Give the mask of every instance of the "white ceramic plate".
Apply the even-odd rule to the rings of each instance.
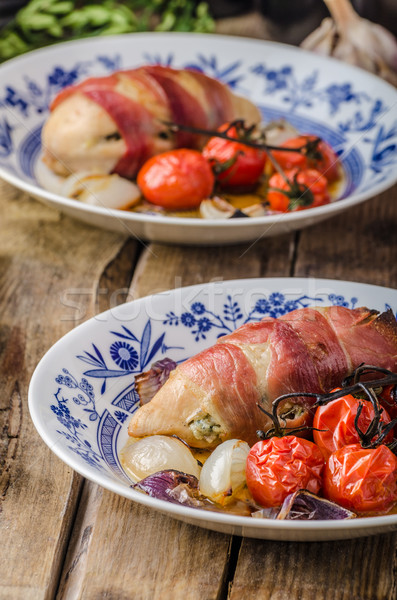
[[[397,179],[397,137],[396,114],[397,90],[376,77],[338,61],[317,56],[294,47],[263,41],[212,35],[173,33],[144,33],[71,42],[33,52],[3,64],[0,68],[0,177],[42,201],[73,217],[102,228],[118,231],[146,240],[187,244],[222,244],[250,241],[263,237],[277,235],[311,225],[356,205],[391,186]],[[266,122],[275,118],[287,118],[299,131],[321,136],[331,144],[340,155],[346,172],[346,182],[338,200],[326,206],[283,215],[221,221],[164,217],[95,207],[45,191],[37,183],[36,176],[40,152],[40,132],[48,113],[48,102],[64,87],[93,75],[105,75],[115,70],[137,66],[148,63],[158,63],[180,68],[187,67],[199,69],[229,85],[237,93],[248,97],[259,106]]]
[[[130,302],[95,317],[73,330],[55,344],[40,362],[33,375],[29,391],[29,407],[33,421],[39,433],[54,453],[80,474],[114,492],[183,521],[217,531],[252,537],[279,540],[319,540],[349,538],[389,531],[397,528],[397,515],[339,521],[304,522],[261,520],[188,508],[152,498],[132,489],[119,461],[119,453],[128,437],[127,429],[130,416],[138,406],[134,386],[134,375],[146,369],[155,361],[165,356],[180,362],[216,342],[219,335],[228,333],[245,322],[258,320],[267,315],[276,317],[296,308],[312,305],[342,305],[352,308],[364,305],[382,311],[389,308],[397,311],[397,291],[375,286],[339,281],[291,278],[271,278],[218,282],[177,289]]]

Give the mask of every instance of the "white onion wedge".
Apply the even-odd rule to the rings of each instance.
[[[114,209],[125,209],[131,207],[139,201],[141,194],[137,185],[123,178],[116,174],[101,174],[89,172],[82,172],[73,174],[65,179],[60,192],[63,195],[83,202],[89,204]]]
[[[143,438],[136,441],[130,440],[121,452],[121,460],[123,467],[129,476],[135,481],[139,481],[147,476],[157,472],[170,469],[193,475],[198,478],[200,474],[200,468],[196,460],[187,446],[177,438],[160,435],[156,435]]]
[[[65,181],[65,178],[54,173],[42,160],[38,160],[36,166],[35,170],[35,174],[38,184],[46,190],[57,194],[61,194],[62,187]]]
[[[223,505],[232,500],[234,495],[243,487],[246,481],[245,474],[246,459],[250,449],[249,445],[244,441],[236,439],[232,439],[222,443],[215,449],[206,461],[201,471],[199,482],[199,488],[201,493],[219,504]]]

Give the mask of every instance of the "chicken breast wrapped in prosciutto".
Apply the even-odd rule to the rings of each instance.
[[[282,394],[301,392],[324,393],[339,385],[341,381],[363,362],[394,371],[397,366],[397,322],[391,310],[381,314],[366,308],[350,309],[338,306],[298,309],[276,319],[268,317],[258,322],[245,324],[232,333],[219,339],[216,344],[177,366],[151,400],[136,411],[129,424],[129,435],[139,437],[156,434],[177,435],[194,448],[211,448],[228,439],[239,438],[253,445],[257,440],[256,430],[268,430],[272,420],[258,408],[258,404],[271,413],[271,403]]]
[[[52,103],[50,116],[44,126],[42,134],[43,160],[54,173],[65,176],[75,172],[94,170],[104,173],[114,173],[132,179],[146,160],[156,154],[180,147],[197,148],[204,142],[198,136],[183,132],[168,134],[163,121],[199,128],[215,129],[227,121],[239,118],[253,124],[261,121],[260,112],[250,101],[234,94],[227,86],[197,71],[184,69],[179,70],[157,65],[152,65],[115,73],[107,77],[91,78],[62,90]]]

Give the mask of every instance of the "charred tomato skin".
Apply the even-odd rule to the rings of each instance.
[[[177,149],[153,156],[142,166],[137,177],[137,183],[144,197],[150,202],[169,210],[187,210],[197,208],[203,200],[211,195],[215,179],[209,164],[199,151],[188,149]]]
[[[361,442],[355,424],[355,420],[360,404],[362,405],[362,410],[358,421],[358,425],[361,430],[365,432],[373,419],[375,412],[370,401],[356,399],[353,395],[349,394],[316,408],[313,421],[313,439],[323,452],[326,458],[336,451],[344,446]],[[381,423],[388,424],[391,420],[387,412],[384,409],[381,416]],[[391,432],[386,438],[385,442],[391,442],[393,438],[393,433]]]
[[[300,489],[306,489],[314,493],[318,493],[322,485],[322,474],[324,466],[324,458],[321,451],[313,442],[293,435],[281,437],[273,437],[267,440],[257,442],[251,449],[248,455],[246,465],[246,478],[248,488],[256,502],[264,507],[273,507],[280,506],[288,495]]]
[[[397,458],[387,446],[381,445],[373,449],[363,449],[360,444],[351,444],[344,447],[331,454],[326,463],[324,474],[323,492],[325,497],[345,508],[360,513],[387,511],[397,501]]]

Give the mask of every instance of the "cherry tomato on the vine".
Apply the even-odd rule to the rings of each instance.
[[[285,172],[288,182],[280,173],[276,173],[269,179],[269,188],[267,194],[267,200],[272,210],[283,212],[304,210],[304,209],[316,207],[330,202],[330,198],[327,186],[327,180],[315,169],[300,170],[293,169]]]
[[[308,152],[306,153],[277,150],[272,151],[272,155],[284,171],[294,168],[305,169],[312,168],[318,170],[329,182],[334,181],[339,178],[339,160],[336,154],[329,144],[322,140],[316,143],[317,137],[313,135],[301,135],[290,139],[281,144],[281,147],[299,149],[304,147],[308,148]],[[309,147],[305,145],[309,143]]]
[[[313,420],[313,437],[314,441],[321,449],[326,457],[344,446],[360,442],[359,435],[355,426],[355,420],[360,404],[362,404],[362,410],[358,421],[358,425],[361,431],[365,432],[373,419],[375,414],[373,406],[369,400],[360,400],[355,398],[350,394],[337,399],[317,408]],[[381,423],[385,425],[389,423],[391,419],[384,409],[381,415]],[[391,442],[393,438],[393,434],[391,431],[386,438],[385,443]]]
[[[273,437],[267,440],[257,442],[251,449],[248,455],[246,465],[246,479],[248,488],[256,502],[265,507],[271,507],[280,506],[288,495],[300,489],[307,489],[316,494],[322,486],[322,474],[324,466],[324,458],[320,449],[313,442],[291,435],[283,437]]]
[[[150,202],[169,210],[186,210],[198,207],[202,200],[211,195],[214,184],[214,176],[207,160],[198,151],[189,149],[178,149],[153,156],[141,168],[137,177],[137,183],[145,198]]]
[[[250,186],[256,183],[263,173],[267,157],[266,152],[256,148],[248,146],[238,141],[239,137],[239,128],[225,124],[219,128],[219,132],[226,132],[229,137],[236,138],[236,142],[217,137],[211,137],[202,150],[203,156],[209,161],[213,168],[218,182],[224,187],[237,187]]]
[[[331,454],[327,461],[324,473],[324,486],[323,491],[325,497],[350,510],[360,512],[387,511],[397,499],[397,458],[387,446],[381,445],[374,449],[363,449],[360,444],[352,444],[344,447]]]

